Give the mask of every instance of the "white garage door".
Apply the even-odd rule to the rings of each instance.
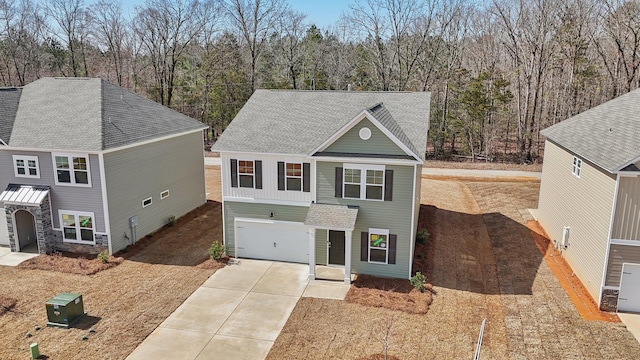
[[[618,311],[629,312],[640,312],[640,264],[623,263],[620,288],[618,299]]]
[[[236,255],[238,257],[302,263],[308,263],[309,259],[308,250],[308,241],[307,228],[302,223],[286,222],[278,222],[242,220],[236,220],[235,227]]]
[[[5,209],[4,208],[0,208],[0,245],[3,245],[8,246],[9,244],[8,232],[7,228],[6,217]]]

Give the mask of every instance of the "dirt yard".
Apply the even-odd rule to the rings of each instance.
[[[93,275],[80,275],[40,270],[30,270],[0,266],[0,285],[3,297],[16,300],[15,305],[9,308],[0,318],[0,359],[29,359],[29,345],[37,341],[42,355],[49,359],[123,359],[216,270],[195,267],[207,262],[208,255],[207,250],[214,239],[222,239],[220,203],[211,201],[180,220],[174,227],[165,228],[151,237],[143,240],[131,250],[119,255],[125,258],[120,265]],[[45,302],[60,292],[82,293],[87,316],[71,329],[47,327]],[[87,336],[88,340],[82,340],[83,335]],[[89,329],[96,330],[90,334]]]
[[[422,180],[422,211],[432,212],[433,220],[429,229],[434,248],[434,263],[428,271],[435,293],[428,314],[413,315],[398,311],[370,307],[339,301],[301,298],[269,354],[268,359],[367,359],[383,351],[384,340],[389,344],[388,354],[401,359],[472,359],[482,319],[487,319],[482,359],[636,359],[640,357],[640,345],[621,323],[583,320],[580,316],[539,252],[523,216],[525,209],[537,207],[539,185],[534,182],[481,182]]]

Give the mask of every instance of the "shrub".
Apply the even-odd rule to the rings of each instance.
[[[423,230],[418,231],[416,237],[416,242],[420,244],[425,244],[427,241],[430,235],[430,233],[425,229],[421,229]]]
[[[175,216],[172,215],[167,218],[167,225],[169,226],[173,226],[175,225],[177,221]]]
[[[426,280],[425,276],[420,272],[416,272],[416,273],[412,278],[411,276],[410,282],[411,284],[414,288],[422,293],[425,289],[424,284]]]
[[[109,255],[108,250],[104,250],[97,255],[97,259],[104,264],[109,263]]]
[[[221,258],[225,251],[225,247],[224,246],[221,242],[216,240],[211,245],[208,251],[210,256],[212,260],[217,260]]]

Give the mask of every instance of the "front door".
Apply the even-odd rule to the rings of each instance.
[[[20,251],[24,251],[27,246],[37,241],[36,231],[35,224],[35,219],[33,215],[29,212],[25,210],[17,210],[14,215],[16,228],[17,228],[17,244]]]
[[[337,231],[329,230],[329,259],[328,263],[331,265],[345,265],[345,231]]]

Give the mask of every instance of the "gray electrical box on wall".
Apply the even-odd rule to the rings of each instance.
[[[138,216],[136,215],[129,218],[129,224],[130,228],[133,228],[137,226],[138,224]]]

